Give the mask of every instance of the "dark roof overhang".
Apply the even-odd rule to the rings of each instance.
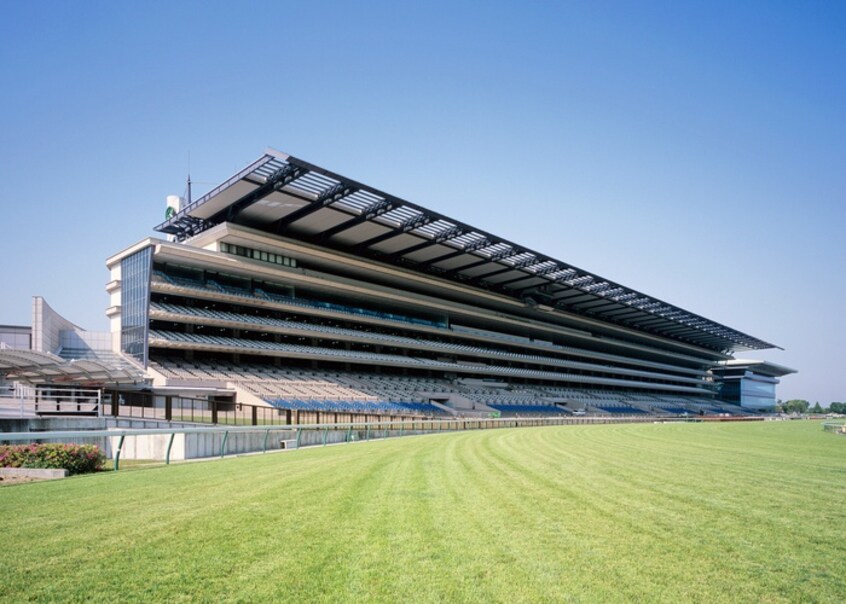
[[[182,241],[221,223],[230,222],[297,239],[509,296],[533,305],[541,304],[717,351],[736,351],[774,348],[774,345],[485,231],[278,151],[269,150],[259,159],[155,228]]]

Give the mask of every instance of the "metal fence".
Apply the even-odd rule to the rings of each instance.
[[[0,417],[4,417],[69,416],[76,416],[83,415],[96,416],[100,414],[102,399],[102,392],[98,389],[73,388],[27,387],[17,386],[14,391],[9,391],[0,395]]]
[[[115,417],[196,423],[236,425],[283,425],[292,423],[290,415],[286,410],[211,399],[203,397],[169,396],[159,395],[135,398],[128,395],[120,394],[116,396],[104,396],[102,415],[111,417]]]
[[[836,433],[841,433],[846,434],[846,421],[841,420],[841,421],[824,422],[822,425],[824,431],[828,431]]]
[[[238,425],[285,425],[299,422],[300,418],[288,410],[237,403],[230,400],[218,400],[201,397],[152,395],[148,393],[116,392],[77,388],[20,387],[0,394],[0,418],[24,418],[58,416],[91,416],[213,424]],[[301,418],[307,421],[314,418]]]
[[[12,393],[0,395],[0,418],[24,418],[52,416],[92,416],[221,425],[250,426],[280,426],[296,424],[379,421],[396,421],[422,417],[413,415],[388,415],[308,410],[286,409],[240,403],[228,398],[154,394],[147,392],[125,392],[78,389],[53,389],[46,387],[18,389]]]

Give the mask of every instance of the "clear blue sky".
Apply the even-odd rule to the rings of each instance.
[[[786,348],[754,355],[800,369],[782,382],[780,397],[846,401],[844,202],[846,188],[846,3],[798,2],[370,3],[196,2],[69,2],[5,3],[0,28],[0,202],[2,206],[0,324],[30,324],[32,295],[42,295],[62,314],[87,329],[106,330],[105,258],[151,233],[163,216],[165,195],[182,192],[189,165],[198,193],[226,178],[272,146],[526,245]]]

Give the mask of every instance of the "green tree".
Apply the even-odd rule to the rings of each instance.
[[[811,412],[816,414],[823,413],[824,411],[819,402],[817,402],[811,410]]]
[[[832,402],[829,406],[829,412],[834,413],[842,414],[846,413],[846,402]]]
[[[807,400],[799,399],[793,399],[785,402],[782,406],[785,413],[806,413],[810,405]]]

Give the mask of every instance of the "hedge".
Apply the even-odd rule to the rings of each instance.
[[[21,468],[67,469],[69,474],[79,474],[100,471],[105,461],[105,456],[97,445],[89,445],[48,443],[46,444],[12,445],[0,445],[0,467]]]

